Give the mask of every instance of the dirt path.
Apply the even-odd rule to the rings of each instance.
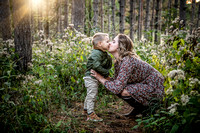
[[[73,109],[72,110],[72,116],[74,116],[79,123],[79,129],[83,130],[82,131],[94,133],[95,132],[101,132],[106,133],[104,132],[113,133],[140,133],[142,132],[141,129],[133,130],[134,129],[130,129],[135,126],[138,123],[136,123],[134,118],[130,118],[125,117],[122,115],[121,114],[128,110],[129,107],[127,103],[119,105],[121,104],[118,104],[123,101],[119,101],[116,103],[114,103],[109,106],[105,109],[106,108],[98,108],[96,111],[97,115],[105,120],[101,121],[103,122],[90,122],[86,121],[86,117],[87,116],[83,115],[83,103],[76,103]]]
[[[98,102],[96,109],[96,113],[99,117],[103,118],[103,122],[96,122],[86,121],[86,117],[83,113],[83,103],[78,102],[74,103],[72,107],[67,109],[64,111],[58,110],[56,109],[53,111],[48,115],[51,122],[55,124],[55,125],[61,121],[62,121],[62,123],[59,127],[62,131],[66,131],[66,127],[67,128],[67,132],[72,133],[70,132],[89,133],[138,133],[142,133],[141,129],[134,130],[132,129],[137,123],[134,118],[126,117],[122,116],[121,114],[125,113],[130,107],[124,102],[120,100],[119,101],[111,103],[106,107],[105,106],[101,107]]]

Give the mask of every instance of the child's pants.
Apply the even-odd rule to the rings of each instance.
[[[87,95],[85,99],[84,105],[84,109],[87,109],[87,113],[89,114],[93,112],[94,112],[94,104],[96,100],[96,98],[98,91],[98,84],[99,84],[98,80],[94,79],[89,76],[87,76],[83,78],[85,82],[85,86],[87,89]]]

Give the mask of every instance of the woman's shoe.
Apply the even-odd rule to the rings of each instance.
[[[132,107],[134,107],[127,113],[123,115],[126,116],[137,116],[135,115],[141,114],[145,115],[146,111],[144,110],[147,110],[148,107],[143,106],[142,104],[136,101],[135,100],[133,97],[129,96],[121,96],[121,98],[125,101]]]

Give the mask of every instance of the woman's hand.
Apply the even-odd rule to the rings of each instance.
[[[101,82],[103,84],[108,80],[106,79],[98,73],[92,69],[91,70],[91,76],[95,77],[95,78]]]

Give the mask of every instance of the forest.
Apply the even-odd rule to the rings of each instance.
[[[200,131],[200,31],[200,0],[0,0],[0,121],[1,132],[11,133],[32,132],[48,133],[57,132],[78,132],[82,133],[91,132],[116,132],[139,133],[143,132],[154,133],[186,133]],[[129,106],[127,103],[109,91],[101,84],[98,89],[98,94],[95,107],[95,112],[104,120],[101,122],[88,122],[83,114],[83,105],[87,90],[85,87],[83,78],[85,73],[87,60],[93,48],[92,43],[92,36],[98,32],[108,33],[110,42],[120,33],[128,35],[134,44],[134,49],[143,61],[148,63],[161,73],[164,77],[164,88],[165,94],[161,103],[149,107],[148,112],[146,116],[130,117],[125,117],[121,115]],[[114,63],[110,72],[111,78],[114,74]]]

